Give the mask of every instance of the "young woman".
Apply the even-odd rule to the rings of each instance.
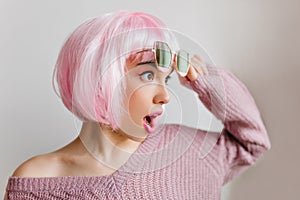
[[[65,106],[83,122],[79,136],[71,143],[56,151],[31,158],[18,167],[8,182],[5,198],[10,199],[210,199],[220,199],[222,186],[256,162],[271,145],[259,112],[251,95],[245,86],[227,69],[209,66],[199,55],[193,55],[179,48],[174,35],[159,19],[148,14],[123,11],[108,14],[86,21],[73,32],[65,43],[59,55],[55,69],[54,78],[57,83],[59,94]],[[159,122],[164,111],[164,105],[170,101],[170,96],[166,86],[170,75],[173,71],[178,74],[181,83],[197,93],[201,102],[225,125],[223,131],[218,134],[177,124],[163,124]]]

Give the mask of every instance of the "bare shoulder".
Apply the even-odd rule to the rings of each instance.
[[[31,158],[26,161],[19,166],[15,171],[12,176],[23,177],[46,177],[53,176],[56,174],[57,170],[57,165],[58,167],[60,158],[53,153],[48,153],[50,154],[39,155]]]
[[[73,142],[62,148],[56,151],[46,154],[35,156],[29,159],[20,165],[14,172],[12,176],[19,177],[52,177],[61,176],[65,175],[68,168],[73,165],[73,167],[77,163],[73,160],[76,160],[76,151],[74,147],[76,143],[73,140]],[[74,151],[70,151],[71,148]]]

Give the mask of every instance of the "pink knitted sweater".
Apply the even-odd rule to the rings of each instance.
[[[110,175],[93,177],[65,177],[31,178],[10,177],[6,190],[5,199],[134,199],[188,199],[207,200],[220,199],[222,186],[241,173],[248,167],[256,162],[270,146],[269,138],[254,100],[244,84],[239,81],[231,72],[223,68],[209,67],[209,75],[199,78],[194,82],[187,82],[198,95],[203,104],[219,119],[223,121],[224,127],[221,135],[180,125],[165,125],[158,131],[146,139],[137,150],[122,167]],[[206,156],[203,156],[203,147],[209,143],[209,134],[216,138],[216,143]]]

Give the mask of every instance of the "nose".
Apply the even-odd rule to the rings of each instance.
[[[166,104],[170,101],[170,97],[166,87],[164,86],[166,85],[157,85],[157,91],[155,97],[154,95],[153,103],[158,104]]]

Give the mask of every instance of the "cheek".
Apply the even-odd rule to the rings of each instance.
[[[129,96],[129,100],[128,104],[129,106],[129,110],[128,110],[131,117],[135,122],[137,122],[148,113],[150,108],[151,108],[152,103],[151,92],[147,92],[146,93],[145,88],[140,88],[133,92],[132,95]]]

